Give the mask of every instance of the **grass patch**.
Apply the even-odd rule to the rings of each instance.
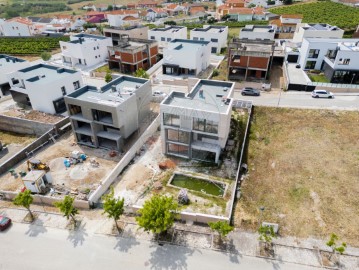
[[[111,70],[110,70],[108,65],[106,65],[108,64],[104,65],[100,67],[99,67],[93,71],[97,72],[105,72],[103,73],[111,72]]]
[[[309,73],[307,74],[309,78],[310,78],[312,82],[317,82],[330,83],[330,81],[326,78],[324,74],[311,74]]]
[[[322,1],[318,2],[304,3],[293,5],[275,8],[271,8],[270,12],[277,14],[303,14],[303,23],[326,23],[337,26],[347,31],[351,30],[356,28],[359,23],[359,9],[354,7],[347,6],[342,4],[329,1]]]
[[[217,76],[213,76],[212,79],[215,80],[227,81],[228,75],[227,63],[228,63],[227,59],[224,59],[221,63],[217,69],[218,70],[218,74]]]
[[[236,226],[256,231],[260,214],[259,207],[264,206],[263,220],[280,224],[281,234],[299,237],[306,237],[313,236],[326,239],[331,232],[339,232],[343,240],[354,246],[359,246],[359,232],[357,228],[359,221],[359,198],[358,171],[359,157],[358,153],[359,145],[359,112],[278,108],[255,107],[253,117],[249,142],[248,157],[249,173],[241,188],[243,198],[236,204],[235,217]]]
[[[20,134],[19,134],[11,132],[0,131],[0,135],[1,141],[3,145],[6,144],[28,144],[35,140],[36,138],[37,137],[28,135]]]

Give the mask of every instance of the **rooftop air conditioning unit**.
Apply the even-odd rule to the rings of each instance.
[[[116,92],[116,85],[112,85],[111,87],[111,91],[114,92]]]

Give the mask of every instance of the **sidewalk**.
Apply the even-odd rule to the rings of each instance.
[[[195,248],[210,249],[228,253],[231,259],[236,259],[236,256],[244,256],[260,257],[258,235],[254,233],[242,231],[238,229],[229,234],[228,238],[224,245],[218,245],[214,240],[214,238],[208,226],[203,226],[190,224],[176,223],[174,227],[169,233],[166,239],[160,239],[161,242]],[[321,268],[338,269],[324,266],[319,252],[329,250],[322,240],[314,239],[299,239],[291,237],[281,237],[273,241],[275,254],[273,258],[266,258],[275,261],[293,263]],[[133,238],[148,241],[155,241],[152,235],[145,232],[139,228],[135,221],[135,217],[122,217],[118,223],[121,230],[120,235],[114,227],[114,222],[101,215],[101,210],[92,210],[85,213],[87,215],[80,215],[76,218],[81,221],[77,229],[82,231],[87,234],[96,234],[109,235],[126,238]],[[65,229],[69,229],[69,222],[61,214],[55,213],[48,213],[40,211],[41,207],[37,205],[34,209],[34,212],[37,217],[35,221],[29,225],[29,230],[28,235],[33,236],[46,232],[46,227]],[[358,269],[359,265],[359,248],[348,247],[345,255],[340,256],[341,269]],[[12,208],[8,208],[0,207],[0,215],[5,215],[11,218],[13,222],[24,223],[24,219],[27,214],[27,210]]]

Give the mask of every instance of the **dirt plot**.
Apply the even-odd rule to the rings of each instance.
[[[22,109],[16,108],[14,108],[10,110],[3,113],[4,115],[21,118],[29,120],[39,121],[38,122],[53,124],[56,123],[65,117],[59,115],[55,115],[49,114],[34,110],[26,111]]]
[[[48,164],[50,168],[50,173],[55,187],[60,186],[66,190],[93,190],[99,185],[101,181],[116,165],[120,158],[120,156],[110,157],[109,154],[110,151],[82,146],[76,144],[72,133],[68,132],[62,136],[55,143],[43,148],[32,157],[39,159],[43,162]],[[23,187],[20,177],[15,178],[8,173],[1,176],[0,181],[0,190],[16,191]],[[70,157],[72,151],[78,151],[85,154],[87,156],[87,160],[82,163],[76,164],[67,169],[64,164],[65,158]],[[26,161],[14,168],[16,172],[27,171]],[[99,167],[92,166],[90,160],[94,159],[99,163]]]
[[[280,234],[301,237],[313,236],[327,239],[331,232],[335,232],[345,241],[354,246],[359,246],[359,233],[358,229],[359,217],[359,112],[353,112],[318,110],[309,110],[256,107],[254,112],[250,135],[248,159],[249,172],[242,186],[242,197],[236,206],[235,215],[236,225],[244,228],[256,230],[260,218],[259,207],[264,205],[263,220],[280,224]]]

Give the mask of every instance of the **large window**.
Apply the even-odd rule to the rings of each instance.
[[[164,112],[163,117],[164,125],[173,126],[179,127],[180,125],[180,116],[178,115],[176,115],[165,113]]]
[[[177,142],[189,144],[190,140],[190,133],[188,132],[182,131],[180,130],[166,129],[166,134],[167,140]]]
[[[212,38],[211,37],[211,42],[218,42],[218,39]]]
[[[309,51],[308,58],[318,58],[318,57],[320,50],[318,49],[310,49]]]
[[[179,155],[187,157],[189,156],[189,147],[184,145],[179,145],[171,143],[168,143],[167,146],[167,152],[168,154],[172,154]]]
[[[74,83],[73,81],[73,85],[75,90],[80,88],[80,82],[79,81],[75,81]]]
[[[316,61],[307,61],[305,67],[305,69],[314,69],[316,64]]]
[[[195,130],[210,133],[218,133],[218,123],[214,122],[214,121],[203,119],[198,118],[194,118],[193,121],[193,130]]]

